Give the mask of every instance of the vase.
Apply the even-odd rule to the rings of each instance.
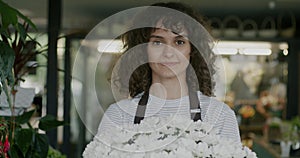
[[[284,158],[288,158],[290,155],[290,153],[291,143],[292,145],[291,141],[282,141],[280,142],[281,152],[281,157]]]

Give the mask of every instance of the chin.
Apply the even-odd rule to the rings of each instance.
[[[172,71],[168,70],[170,71],[162,71],[154,73],[158,76],[159,76],[159,78],[171,79],[178,78],[181,76],[186,74],[185,71],[176,72]]]

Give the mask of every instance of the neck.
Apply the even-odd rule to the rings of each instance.
[[[177,99],[188,95],[188,88],[187,83],[185,78],[181,79],[180,78],[168,79],[159,79],[153,78],[152,80],[152,84],[150,88],[150,94],[151,94],[160,98],[165,99]]]

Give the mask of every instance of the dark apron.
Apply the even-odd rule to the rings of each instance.
[[[189,88],[189,96],[190,105],[191,119],[195,121],[202,120],[201,117],[201,109],[199,99],[197,95],[197,92],[193,91],[190,90],[192,88]],[[139,124],[142,119],[143,121],[145,114],[146,108],[149,96],[149,91],[144,92],[144,93],[139,101],[134,121],[134,124]]]

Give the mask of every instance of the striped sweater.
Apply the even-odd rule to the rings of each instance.
[[[201,111],[201,116],[203,121],[213,124],[213,128],[216,128],[221,137],[231,138],[240,143],[240,137],[239,130],[237,122],[234,111],[227,105],[223,103],[212,97],[205,96],[201,92],[197,92],[200,101]],[[128,99],[122,100],[109,106],[104,115],[99,126],[98,130],[98,134],[106,130],[109,130],[109,126],[120,126],[125,125],[129,123],[133,123],[136,112],[138,102],[139,102],[141,95],[137,97],[132,99]],[[189,97],[185,96],[181,98],[172,100],[167,100],[159,98],[150,94],[145,113],[145,118],[151,116],[162,117],[166,117],[172,114],[183,116],[190,117]]]

